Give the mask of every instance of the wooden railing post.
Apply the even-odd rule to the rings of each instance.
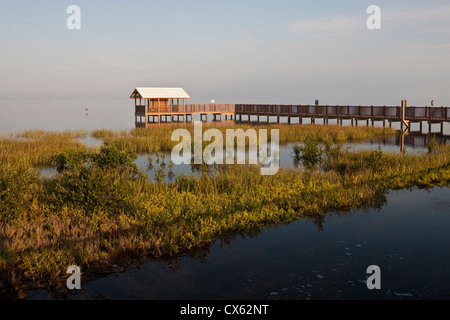
[[[404,123],[405,119],[406,107],[407,103],[406,100],[402,100],[402,112],[401,110],[402,114],[401,112],[402,116],[402,120]]]

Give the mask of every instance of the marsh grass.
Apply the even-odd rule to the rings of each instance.
[[[227,129],[235,129],[240,128],[246,131],[249,129],[268,129],[268,137],[269,141],[271,137],[270,133],[272,129],[279,129],[279,143],[298,142],[304,142],[308,136],[319,142],[332,142],[355,141],[384,136],[394,135],[396,131],[390,128],[364,127],[349,127],[334,125],[323,126],[303,125],[276,125],[272,124],[258,127],[242,124],[236,125],[203,125],[203,132],[212,128],[219,129],[225,138]],[[194,137],[193,126],[186,126],[175,124],[171,126],[143,128],[138,128],[130,130],[119,131],[101,130],[95,130],[90,134],[97,139],[119,141],[137,153],[151,153],[159,151],[170,152],[177,142],[171,142],[171,136],[173,131],[178,128],[187,129]],[[227,140],[224,139],[224,146]]]
[[[30,130],[0,137],[0,165],[12,164],[31,165],[55,165],[55,157],[68,150],[83,153],[98,149],[94,147],[90,147],[78,141],[79,138],[85,138],[89,135],[104,141],[112,141],[120,144],[135,153],[139,154],[171,151],[178,142],[171,141],[172,132],[178,128],[188,129],[193,137],[193,126],[185,126],[178,124],[161,127],[157,126],[145,129],[139,128],[130,130],[114,131],[101,129],[88,133],[84,131],[74,131],[56,132],[37,130]],[[271,129],[279,129],[279,143],[296,142],[304,142],[309,135],[319,142],[328,142],[332,143],[346,141],[354,141],[395,134],[394,130],[388,128],[358,127],[344,127],[331,125],[327,126],[314,126],[306,125],[302,126],[288,125],[269,125],[260,127],[268,130],[269,140]],[[225,137],[227,129],[234,129],[241,128],[245,131],[249,129],[256,129],[252,125],[240,125],[223,126],[203,125],[203,131],[213,128],[219,129]]]
[[[294,162],[297,163],[301,161],[306,168],[311,169],[317,167],[322,157],[323,151],[318,142],[317,139],[312,136],[306,136],[304,146],[295,145],[293,148],[294,156]]]
[[[75,131],[55,132],[36,130],[31,130],[0,137],[0,165],[6,165],[10,164],[17,165],[47,165],[52,164],[54,157],[63,152],[69,149],[81,151],[87,151],[89,148],[75,139],[87,137],[87,132],[83,131]]]
[[[439,149],[439,145],[435,138],[435,136],[433,136],[427,143],[428,154],[429,153],[436,153]]]
[[[384,195],[387,190],[414,187],[429,187],[450,184],[450,146],[441,146],[437,152],[416,154],[385,153],[380,150],[368,151],[351,151],[327,140],[320,161],[323,169],[281,169],[275,176],[261,176],[259,167],[242,165],[217,166],[213,176],[205,168],[199,177],[180,175],[171,182],[163,182],[163,172],[157,181],[150,180],[146,174],[137,172],[131,165],[133,154],[133,143],[126,143],[128,133],[107,133],[109,142],[101,148],[88,149],[68,139],[67,145],[51,148],[41,154],[41,158],[34,158],[23,150],[12,155],[2,152],[0,171],[0,286],[17,294],[22,286],[29,288],[59,284],[66,277],[65,270],[71,264],[79,265],[86,274],[91,270],[108,270],[113,262],[146,255],[157,256],[174,256],[211,243],[217,238],[235,233],[252,233],[256,229],[300,219],[313,219],[320,230],[323,226],[323,214],[331,210],[346,210],[365,206],[380,207],[385,203]],[[60,158],[66,169],[58,175],[49,178],[41,177],[33,165],[53,155]],[[158,156],[154,170],[172,164]],[[88,156],[70,160],[74,149]],[[147,142],[152,141],[150,135],[136,131]],[[10,160],[23,154],[27,160],[14,162]],[[6,142],[21,145],[22,141]],[[48,140],[32,137],[40,142]],[[164,140],[161,135],[156,141]]]

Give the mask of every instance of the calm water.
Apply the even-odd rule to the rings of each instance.
[[[129,99],[43,99],[39,100],[13,99],[4,99],[0,101],[0,134],[4,134],[18,132],[31,129],[39,129],[55,131],[74,130],[81,130],[91,131],[97,129],[130,129],[135,126],[134,119],[134,102]]]
[[[253,236],[237,236],[233,239],[219,240],[209,248],[196,253],[197,256],[179,258],[175,260],[149,260],[137,266],[131,266],[123,273],[116,273],[81,286],[82,290],[70,299],[107,296],[113,299],[155,299],[159,300],[182,299],[346,299],[450,299],[450,188],[435,188],[430,191],[416,189],[409,191],[391,192],[379,201],[385,203],[381,209],[370,208],[341,213],[330,213],[322,220],[299,220],[287,225],[263,229]],[[368,265],[378,265],[381,270],[381,290],[369,290],[366,285]],[[41,290],[33,292],[33,299],[47,299],[47,293]],[[175,268],[166,268],[170,262]]]

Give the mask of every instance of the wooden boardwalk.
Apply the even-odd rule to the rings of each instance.
[[[440,124],[442,134],[444,129],[444,123],[450,122],[450,107],[426,107],[406,106],[406,100],[402,106],[378,106],[306,105],[284,105],[262,104],[206,104],[174,105],[168,110],[157,112],[152,107],[145,105],[136,105],[136,126],[144,126],[149,123],[192,122],[194,114],[200,115],[200,121],[208,121],[208,115],[212,115],[212,121],[221,121],[225,115],[225,120],[245,121],[250,122],[252,117],[256,117],[258,123],[269,122],[271,117],[275,117],[278,124],[282,118],[287,119],[287,123],[291,124],[296,117],[301,125],[304,118],[311,119],[311,124],[316,124],[316,119],[323,119],[324,124],[328,124],[329,119],[336,119],[338,124],[342,124],[343,120],[350,120],[352,125],[361,121],[366,121],[368,126],[371,120],[373,126],[376,121],[381,121],[385,127],[387,122],[390,127],[393,122],[401,122],[401,129],[405,126],[408,130],[411,123],[419,123],[421,131],[423,123],[427,122],[431,130],[431,124]]]
[[[303,118],[310,118],[312,124],[316,124],[316,119],[323,119],[326,125],[329,119],[336,119],[341,125],[343,120],[350,120],[352,125],[360,120],[367,121],[367,126],[371,120],[373,126],[376,121],[382,121],[384,127],[388,121],[390,127],[393,122],[400,122],[402,127],[405,126],[409,128],[410,123],[420,123],[421,129],[423,122],[427,122],[430,126],[434,123],[441,124],[441,131],[443,132],[443,124],[450,121],[450,114],[449,107],[435,107],[395,106],[364,106],[316,105],[274,105],[236,104],[235,109],[236,121],[249,121],[252,116],[256,117],[258,122],[262,122],[261,118],[265,117],[268,123],[270,117],[276,117],[276,122],[279,123],[281,118],[286,118],[288,123],[293,119],[298,118],[301,125]]]

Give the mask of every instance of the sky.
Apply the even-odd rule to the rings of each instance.
[[[323,104],[365,104],[398,105],[402,99],[407,99],[409,105],[425,106],[434,98],[435,105],[450,105],[450,2],[403,0],[392,1],[334,0],[309,1],[265,0],[175,0],[153,1],[131,0],[94,0],[10,1],[0,0],[0,99],[21,98],[27,99],[68,98],[128,98],[135,87],[182,87],[190,94],[192,103],[205,103],[213,99],[218,103],[266,103],[313,104],[316,98]],[[370,5],[378,5],[381,10],[381,30],[369,30],[365,24],[370,15],[366,11]],[[70,15],[66,11],[70,5],[78,5],[81,10],[81,30],[68,30],[66,22]]]

